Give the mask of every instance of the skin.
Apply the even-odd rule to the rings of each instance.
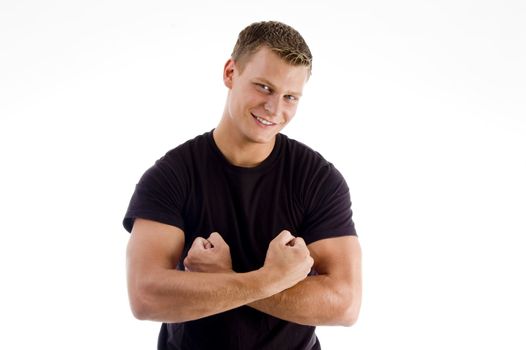
[[[308,79],[309,72],[306,66],[292,66],[284,62],[274,53],[270,49],[263,47],[258,51],[240,67],[231,58],[226,62],[223,74],[224,84],[229,90],[225,107],[220,123],[214,131],[213,136],[216,143],[227,159],[235,165],[247,167],[252,167],[258,165],[270,154],[274,146],[276,136],[294,117],[304,86]],[[274,124],[267,127],[256,121],[255,116],[260,117]]]
[[[179,228],[149,220],[136,219],[128,245],[127,256],[127,268],[128,290],[132,311],[137,319],[167,322],[182,322],[200,318],[218,313],[269,297],[296,284],[307,276],[311,268],[313,261],[302,239],[293,237],[289,232],[284,231],[273,240],[269,246],[266,259],[262,268],[248,273],[216,272],[184,271],[175,270],[184,245],[184,233]]]
[[[219,233],[215,232],[206,237],[196,237],[184,262],[186,271],[175,270],[184,246],[184,232],[176,227],[138,218],[134,224],[127,251],[127,276],[129,297],[132,311],[137,318],[165,322],[182,322],[208,316],[241,306],[246,305],[279,318],[306,325],[352,325],[357,320],[361,301],[361,252],[358,238],[349,236],[325,239],[306,245],[301,237],[296,237],[283,230],[269,245],[264,264],[260,269],[245,273],[233,272],[229,247]],[[262,47],[240,65],[230,59],[225,64],[223,75],[224,84],[228,89],[227,99],[221,120],[213,134],[214,140],[225,157],[233,164],[245,167],[257,166],[270,154],[274,146],[276,136],[293,118],[309,73],[307,67],[289,65],[267,47]],[[312,267],[319,273],[314,276],[307,276]],[[263,122],[255,117],[264,118]]]
[[[294,286],[270,297],[253,302],[248,305],[258,310],[292,322],[309,325],[342,325],[349,326],[355,323],[359,313],[361,297],[361,250],[357,237],[339,237],[321,240],[308,245],[308,249],[314,260],[314,268],[319,274],[315,276],[309,276]],[[195,240],[184,262],[187,270],[204,272],[233,273],[229,248],[218,232],[213,232],[208,239],[200,237]]]

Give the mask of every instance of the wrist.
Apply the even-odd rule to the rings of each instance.
[[[269,297],[282,291],[285,287],[281,285],[281,278],[270,268],[264,266],[259,269],[255,271],[257,280],[263,293],[265,294],[265,298]]]

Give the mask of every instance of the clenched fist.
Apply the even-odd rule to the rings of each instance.
[[[293,286],[305,278],[309,273],[314,262],[304,240],[300,237],[295,237],[288,231],[284,230],[278,236],[273,239],[269,245],[263,267],[277,283],[278,288],[282,290],[289,288]]]
[[[232,265],[230,251],[228,244],[223,239],[219,233],[214,232],[206,239],[202,237],[197,237],[194,241],[184,261],[184,266],[187,271],[200,272],[232,272]]]

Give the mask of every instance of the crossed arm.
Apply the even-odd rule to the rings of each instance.
[[[168,322],[181,322],[204,317],[246,305],[280,318],[298,323],[312,325],[352,325],[358,316],[361,298],[361,254],[357,237],[343,237],[320,240],[307,246],[301,238],[296,238],[284,230],[270,243],[263,268],[246,273],[236,273],[232,271],[228,246],[218,234],[212,234],[208,239],[196,238],[185,262],[188,271],[175,270],[184,246],[184,233],[178,228],[148,220],[136,219],[127,250],[128,290],[132,311],[137,318]],[[315,276],[307,276],[312,265],[319,274]]]
[[[358,318],[361,302],[361,250],[357,237],[346,236],[321,240],[307,245],[314,262],[314,268],[319,275],[308,276],[293,287],[276,294],[269,298],[259,300],[248,305],[261,311],[292,322],[309,325],[341,325],[350,326],[354,324]]]

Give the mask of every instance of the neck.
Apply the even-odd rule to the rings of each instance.
[[[213,137],[216,144],[220,151],[231,164],[242,167],[254,167],[262,163],[271,153],[274,147],[275,141],[275,137],[270,143],[258,143],[247,139],[237,131],[236,127],[227,123],[226,118],[222,118],[222,119],[218,126],[213,133]]]

